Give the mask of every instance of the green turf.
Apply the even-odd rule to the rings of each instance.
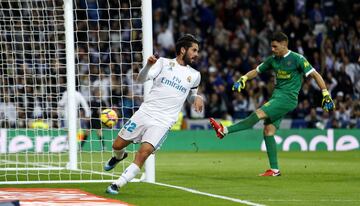
[[[279,160],[283,177],[258,177],[257,174],[264,171],[268,167],[265,153],[259,152],[158,152],[156,158],[156,181],[163,183],[190,188],[204,192],[225,196],[267,205],[321,205],[331,206],[336,205],[360,205],[360,151],[350,152],[279,152]],[[67,188],[78,188],[98,195],[121,200],[136,205],[144,205],[148,206],[155,205],[241,205],[241,204],[225,200],[195,194],[171,188],[145,183],[131,183],[122,188],[120,196],[108,195],[104,193],[107,183],[88,183],[84,184],[58,184],[24,185],[11,185],[11,187],[46,187]],[[0,185],[0,187],[10,187],[9,185]],[[4,174],[1,170],[0,176]]]

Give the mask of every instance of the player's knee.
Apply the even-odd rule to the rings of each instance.
[[[154,148],[151,144],[147,143],[143,143],[140,148],[138,152],[137,153],[139,156],[146,159],[154,150]]]
[[[276,130],[275,126],[271,125],[266,125],[264,128],[264,136],[272,136],[274,135]]]
[[[151,153],[152,152],[148,150],[146,151],[142,150],[144,151],[139,151],[137,155],[140,159],[145,161],[147,158]]]
[[[152,155],[153,150],[154,152],[153,148],[146,148],[148,149],[140,150],[139,153],[141,156],[142,157],[147,158],[151,153]]]

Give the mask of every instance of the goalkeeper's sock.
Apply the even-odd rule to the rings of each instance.
[[[245,119],[231,126],[227,127],[228,133],[231,133],[247,129],[251,128],[260,120],[255,112],[253,112]]]
[[[274,136],[264,136],[264,139],[266,147],[268,157],[270,165],[270,168],[274,170],[275,171],[279,169],[278,164],[277,157],[277,153],[276,142]]]
[[[125,152],[125,148],[124,148],[120,150],[113,150],[113,151],[115,155],[115,157],[117,160],[121,160],[123,157]]]
[[[114,182],[118,187],[122,187],[130,181],[140,172],[140,168],[134,163],[131,163],[124,171],[118,179]]]

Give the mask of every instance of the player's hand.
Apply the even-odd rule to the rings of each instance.
[[[204,107],[204,102],[202,97],[198,95],[198,96],[195,97],[194,104],[194,108],[196,112],[202,112],[202,111]]]
[[[331,111],[335,109],[335,105],[334,102],[331,97],[328,91],[327,90],[323,90],[322,93],[323,94],[322,107],[325,111]]]
[[[155,54],[149,57],[147,61],[147,63],[151,65],[155,64],[158,59],[159,59],[159,56],[156,52]]]
[[[236,91],[241,92],[241,90],[245,88],[245,85],[248,78],[247,76],[241,76],[243,77],[239,77],[241,78],[235,82],[232,88],[232,91]]]

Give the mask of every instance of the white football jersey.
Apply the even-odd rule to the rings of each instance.
[[[155,119],[154,125],[164,126],[169,128],[177,121],[178,115],[191,89],[197,91],[197,87],[199,86],[201,78],[200,72],[194,69],[190,66],[181,66],[175,59],[159,58],[155,64],[150,69],[147,78],[149,80],[153,80],[153,85],[149,93],[141,105],[139,109],[146,114]]]

